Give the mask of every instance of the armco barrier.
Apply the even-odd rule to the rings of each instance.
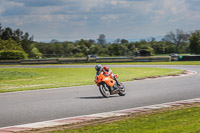
[[[20,63],[23,64],[58,64],[58,62],[59,64],[58,59],[33,59],[29,60],[21,60]]]
[[[102,58],[98,58],[96,59],[92,58],[94,59],[90,59],[87,61],[91,63],[95,62],[98,63],[102,63],[106,62],[104,63],[111,62],[166,62],[170,61],[170,57],[120,57],[122,58],[118,57],[114,57],[110,58],[111,57],[105,58],[106,57]]]
[[[200,61],[200,55],[192,55],[188,56],[180,56],[178,57],[178,61]]]
[[[107,57],[103,58],[97,58],[96,61],[97,63],[101,63],[106,62],[104,63],[111,62],[132,62],[133,61],[133,57],[115,57],[109,58],[111,57]]]
[[[69,58],[51,59],[38,59],[20,60],[0,60],[0,64],[20,64],[24,65],[35,64],[59,64],[76,63],[104,63],[121,62],[166,62],[170,61],[170,57],[105,57],[103,58]]]
[[[164,57],[137,57],[133,58],[133,62],[166,62],[170,61],[170,57],[166,56]]]
[[[60,64],[73,63],[87,63],[87,59],[85,58],[65,58],[61,59],[58,59],[58,63]]]
[[[20,60],[0,60],[0,64],[3,65],[7,65],[11,64],[12,66],[12,64],[16,65],[20,65]]]

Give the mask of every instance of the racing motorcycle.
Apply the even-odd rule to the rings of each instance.
[[[120,96],[125,96],[126,94],[126,90],[123,84],[121,82],[119,87],[119,84],[118,86],[115,80],[110,76],[105,76],[102,71],[95,79],[96,80],[94,80],[97,85],[99,88],[100,93],[104,96],[103,97],[107,98],[111,96],[109,95],[118,94]],[[118,76],[116,73],[115,78],[118,78]]]

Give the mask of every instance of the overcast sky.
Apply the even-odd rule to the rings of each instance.
[[[85,39],[97,39],[100,34],[105,34],[107,38],[118,39],[116,38],[125,39],[133,39],[142,38],[163,36],[169,32],[177,29],[181,29],[187,32],[200,29],[200,0],[0,0],[0,22],[3,27],[10,27],[14,29],[20,28],[22,30],[29,33],[34,36],[34,40],[39,41],[49,41],[52,39],[56,39],[61,41]]]

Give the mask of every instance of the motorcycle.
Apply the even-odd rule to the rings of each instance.
[[[121,82],[120,85],[121,86],[117,85],[117,84],[113,77],[109,76],[105,76],[102,71],[95,79],[96,80],[94,80],[97,85],[99,88],[100,93],[104,96],[102,97],[108,98],[111,96],[109,95],[118,94],[120,96],[125,96],[126,94],[126,90],[123,84]],[[118,78],[118,76],[116,73],[115,78]]]

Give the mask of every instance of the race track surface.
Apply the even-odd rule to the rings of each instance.
[[[110,98],[103,98],[100,93],[97,86],[93,85],[76,87],[61,88],[30,91],[7,93],[0,94],[0,127],[4,127],[24,124],[68,117],[84,115],[105,112],[125,109],[144,106],[164,103],[195,98],[200,98],[200,66],[166,66],[150,65],[146,66],[142,65],[109,65],[109,67],[148,67],[171,68],[175,68],[179,69],[196,71],[197,74],[190,76],[179,77],[173,78],[167,78],[148,80],[144,80],[128,82],[124,83],[124,84],[127,89],[127,95],[123,97],[119,97],[118,95],[115,95]],[[54,66],[24,66],[27,67],[91,67],[95,67],[91,65],[85,66],[77,66],[61,65],[57,66],[53,65]]]

